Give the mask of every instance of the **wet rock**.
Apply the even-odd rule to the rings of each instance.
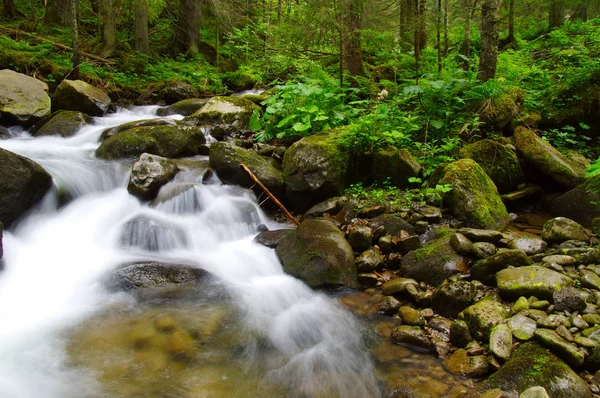
[[[450,243],[456,252],[464,256],[468,256],[471,254],[471,250],[472,241],[460,233],[454,233],[450,238]]]
[[[500,242],[505,236],[500,232],[492,230],[471,228],[462,228],[457,231],[469,239],[475,242],[487,242],[496,244]]]
[[[196,284],[208,276],[207,272],[201,269],[183,265],[154,262],[148,262],[125,265],[119,268],[112,273],[108,283],[111,288],[125,291],[148,288],[153,288],[171,285],[183,285]]]
[[[564,339],[569,342],[573,342],[574,340],[573,336],[566,326],[562,325],[560,325],[555,330],[558,335]]]
[[[457,320],[452,322],[450,332],[450,340],[453,345],[457,347],[466,347],[473,339],[468,326],[466,322],[462,320]]]
[[[248,128],[250,119],[254,111],[260,111],[260,107],[248,100],[241,97],[227,97],[217,96],[212,98],[200,109],[184,119],[187,122],[199,126],[206,126],[211,128],[211,135],[218,140],[222,140],[229,136],[242,135]]]
[[[508,218],[508,213],[493,182],[476,162],[470,159],[462,159],[446,166],[444,175],[438,183],[452,185],[452,190],[444,195],[444,202],[458,219],[470,226],[478,228],[487,228],[495,226]]]
[[[443,362],[443,366],[450,372],[463,377],[474,378],[480,378],[486,376],[489,372],[489,363],[486,357],[481,355],[475,356],[469,356],[466,350],[462,349],[458,349],[448,358]]]
[[[530,342],[521,345],[513,354],[507,363],[478,386],[477,390],[481,392],[497,387],[506,392],[512,392],[515,396],[531,387],[540,386],[544,387],[553,398],[570,398],[574,397],[591,398],[591,393],[586,382],[582,379],[567,365],[549,351],[534,343]]]
[[[283,229],[279,230],[268,231],[262,232],[255,237],[253,241],[264,246],[271,248],[276,248],[283,239],[287,236],[294,233],[294,231],[289,229]]]
[[[111,102],[110,97],[103,91],[81,80],[75,80],[73,81],[64,79],[56,89],[52,101],[52,111],[63,110],[79,111],[91,116],[102,116],[106,113]]]
[[[536,387],[531,387],[526,390],[522,393],[520,394],[519,398],[550,398],[550,397],[547,392],[546,389],[540,386],[534,386]]]
[[[402,259],[402,255],[399,253],[390,253],[387,258],[385,262],[385,267],[390,270],[396,270],[400,268]]]
[[[560,243],[569,240],[589,241],[589,235],[583,226],[570,219],[563,217],[557,217],[546,222],[543,227],[541,238],[549,243]]]
[[[382,312],[389,315],[395,314],[401,306],[400,302],[395,298],[391,296],[385,296],[387,297],[383,297],[381,301],[379,302],[378,307],[379,312]]]
[[[410,235],[414,234],[415,230],[414,226],[410,224],[402,218],[398,216],[390,214],[386,214],[376,217],[371,220],[371,224],[373,228],[384,227],[384,233],[391,236],[395,236],[399,235],[402,231],[406,231]]]
[[[383,214],[387,212],[387,206],[377,205],[373,205],[375,206],[369,206],[362,208],[358,211],[357,216],[360,218],[373,218]]]
[[[537,328],[537,323],[532,319],[520,314],[517,314],[510,318],[508,322],[508,326],[512,333],[514,337],[520,340],[525,341],[530,340],[533,336]]]
[[[383,256],[378,250],[372,249],[368,249],[362,253],[357,257],[355,261],[357,270],[360,272],[366,272],[373,271],[383,263]]]
[[[490,333],[492,328],[502,322],[508,317],[508,312],[503,305],[496,301],[487,299],[474,304],[462,311],[459,315],[467,324],[472,335],[476,338],[481,340],[485,340],[489,339]]]
[[[382,285],[382,293],[385,295],[392,295],[402,293],[406,291],[408,285],[418,286],[418,282],[411,278],[397,278],[389,281]]]
[[[413,235],[407,237],[398,239],[394,239],[395,244],[396,248],[400,253],[404,255],[410,252],[418,249],[422,246],[418,235]]]
[[[93,119],[84,113],[75,111],[58,111],[52,115],[49,119],[42,121],[34,126],[30,131],[31,134],[36,137],[45,136],[54,136],[71,137],[84,126],[92,123]]]
[[[392,330],[391,336],[394,342],[405,345],[429,351],[432,349],[432,345],[430,341],[427,337],[422,329],[412,326],[404,325],[396,327]]]
[[[464,309],[473,303],[477,292],[475,287],[470,283],[466,281],[458,281],[454,282],[446,280],[436,290],[433,296],[431,305],[434,310],[443,316],[448,317],[455,317]]]
[[[165,87],[158,91],[158,99],[164,101],[168,105],[174,104],[180,101],[190,99],[195,99],[199,96],[199,92],[194,87],[189,84],[179,81],[174,81],[176,82],[171,82]]]
[[[574,257],[573,256],[561,255],[550,255],[542,258],[543,263],[553,263],[561,265],[568,265],[572,264],[576,261]]]
[[[572,313],[577,310],[582,310],[586,307],[585,301],[578,290],[572,287],[566,287],[553,293],[553,301],[556,311],[568,311]]]
[[[138,216],[125,223],[121,229],[120,243],[123,248],[141,249],[146,251],[155,252],[181,247],[186,247],[188,242],[187,235],[185,231],[180,226],[165,219],[158,219],[145,216]]]
[[[17,125],[29,126],[50,114],[51,101],[48,92],[48,86],[41,81],[32,77],[6,69],[0,70],[0,116],[4,125]]]
[[[208,99],[194,98],[189,98],[178,101],[167,107],[161,108],[157,110],[156,114],[163,117],[172,115],[176,114],[186,116],[188,116],[194,113],[204,106],[208,101]]]
[[[339,197],[332,198],[324,201],[315,205],[306,211],[302,216],[301,221],[307,218],[316,218],[323,217],[323,214],[327,213],[331,215],[335,215],[338,214],[349,200],[346,196],[341,196]]]
[[[124,131],[136,128],[143,127],[168,126],[177,126],[178,122],[174,120],[170,119],[144,119],[146,120],[141,120],[124,123],[113,127],[108,128],[102,131],[100,141],[103,141],[112,136]]]
[[[52,178],[40,165],[29,159],[24,157],[0,148],[0,219],[7,228],[27,211],[40,201],[52,186]]]
[[[429,319],[428,324],[429,328],[438,332],[446,338],[450,337],[452,321],[439,317]]]
[[[480,281],[489,285],[493,285],[496,279],[496,274],[500,271],[509,267],[509,266],[518,267],[526,266],[532,264],[532,262],[524,252],[520,250],[506,250],[489,257],[476,262],[471,268],[471,278]]]
[[[358,252],[366,251],[372,244],[373,237],[372,230],[368,226],[360,225],[352,225],[348,227],[348,241],[353,249]]]
[[[512,333],[508,326],[504,324],[500,324],[492,328],[490,335],[489,346],[490,351],[498,358],[502,359],[504,362],[510,358],[512,350]]]
[[[521,296],[534,296],[543,299],[552,300],[554,292],[572,285],[573,281],[572,279],[560,273],[538,266],[525,266],[527,267],[512,268],[504,269],[496,274],[496,280],[501,296],[506,299],[516,299]]]
[[[442,213],[441,208],[428,205],[422,205],[417,208],[418,213],[422,215],[427,222],[433,223],[437,223],[441,222],[442,218]]]
[[[377,243],[380,248],[381,252],[385,254],[389,254],[393,252],[395,249],[395,245],[391,237],[387,235],[383,236],[378,239]]]
[[[526,255],[531,256],[545,251],[547,246],[546,242],[538,238],[530,237],[518,237],[518,238],[510,240],[506,246],[510,249],[523,251]]]
[[[169,159],[145,153],[133,164],[128,185],[128,192],[142,200],[151,200],[155,198],[161,187],[173,179],[178,170],[176,164]]]
[[[550,349],[554,353],[565,360],[565,361],[573,366],[577,366],[578,367],[583,365],[585,357],[582,351],[574,345],[571,344],[559,336],[555,331],[547,329],[537,329],[534,335],[542,344]]]
[[[471,247],[471,251],[472,255],[479,259],[487,258],[496,254],[496,248],[493,244],[486,242],[475,242]]]
[[[285,272],[300,279],[312,287],[345,286],[352,287],[356,286],[357,277],[352,248],[346,240],[343,233],[332,222],[325,220],[309,219],[302,222],[293,234],[286,235],[277,247],[276,254],[282,263]]]
[[[511,308],[511,314],[516,314],[522,311],[529,309],[529,303],[527,299],[525,297],[521,296],[515,302]]]
[[[415,326],[425,326],[425,320],[419,311],[410,307],[406,306],[402,306],[399,310],[399,314],[404,324]]]
[[[380,279],[377,273],[371,272],[366,273],[362,272],[364,273],[359,273],[357,278],[359,283],[363,286],[367,286],[372,287],[377,286],[380,281],[379,279]]]

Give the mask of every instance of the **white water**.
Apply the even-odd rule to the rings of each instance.
[[[369,397],[377,395],[371,362],[363,345],[359,326],[352,316],[323,294],[316,293],[297,280],[284,274],[273,251],[250,242],[259,224],[273,225],[257,206],[254,197],[241,188],[222,186],[216,178],[207,185],[202,185],[199,180],[176,196],[153,207],[141,203],[126,192],[129,162],[106,162],[95,159],[94,154],[102,129],[126,122],[154,117],[155,107],[142,107],[95,119],[95,125],[86,127],[70,138],[45,137],[32,139],[25,134],[10,140],[0,141],[0,146],[33,159],[43,165],[53,176],[57,188],[33,211],[4,237],[4,269],[0,274],[0,397],[12,398],[97,397],[100,390],[93,378],[83,369],[70,369],[66,363],[62,334],[66,328],[81,322],[115,302],[128,302],[134,305],[134,299],[123,293],[108,292],[103,283],[109,273],[119,265],[137,260],[149,259],[197,265],[217,276],[228,289],[244,314],[246,327],[267,341],[272,348],[267,359],[260,351],[249,350],[249,367],[254,360],[266,364],[266,379],[288,386],[293,396]],[[57,208],[56,191],[67,191],[74,200],[64,207]],[[178,180],[165,189],[177,189]]]

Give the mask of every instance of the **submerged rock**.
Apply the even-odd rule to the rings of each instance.
[[[145,153],[133,164],[127,189],[133,195],[143,200],[151,200],[155,198],[161,187],[173,179],[178,170],[176,164],[169,159]]]
[[[48,94],[48,86],[41,81],[32,77],[6,69],[0,70],[0,117],[3,125],[20,125],[29,126],[50,114],[51,99]]]
[[[120,243],[122,247],[138,249],[154,252],[172,249],[178,247],[186,247],[188,241],[186,232],[179,226],[166,220],[157,219],[146,216],[137,216],[123,225],[120,237]]]
[[[171,285],[181,285],[196,284],[209,274],[201,269],[183,265],[162,263],[158,262],[147,262],[126,265],[119,268],[113,272],[109,280],[109,286],[114,289],[129,291],[130,290],[161,287]]]
[[[418,327],[403,325],[393,328],[391,336],[393,341],[397,343],[424,350],[430,350],[433,348],[431,343],[425,334],[423,330]]]
[[[84,113],[76,111],[57,111],[47,121],[36,124],[30,132],[34,137],[45,136],[52,136],[71,137],[84,126],[92,123],[93,119]]]
[[[110,97],[103,91],[81,80],[68,80],[64,79],[56,89],[52,102],[52,111],[63,110],[79,111],[87,114],[91,116],[102,116],[106,113],[111,102]]]

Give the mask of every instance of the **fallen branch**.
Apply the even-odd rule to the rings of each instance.
[[[260,186],[260,187],[269,197],[285,214],[289,219],[297,225],[301,224],[283,205],[260,181],[248,167],[244,164],[240,164],[241,168],[245,170],[249,175],[254,182]]]
[[[4,27],[0,27],[0,30],[11,33],[17,36],[23,36],[28,37],[33,39],[50,43],[55,46],[62,49],[69,51],[74,51],[71,47],[65,45],[54,41],[37,36],[17,30],[9,29]],[[80,54],[90,59],[94,60],[110,65],[114,65],[114,62],[104,58],[85,52],[79,51]]]

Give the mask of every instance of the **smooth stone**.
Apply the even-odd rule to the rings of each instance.
[[[549,348],[553,352],[564,359],[568,363],[574,366],[582,366],[585,358],[582,351],[559,336],[555,331],[547,329],[537,329],[534,335],[541,343]]]
[[[517,314],[522,311],[530,309],[529,308],[529,303],[526,297],[520,296],[516,301],[511,308],[511,314]]]
[[[591,325],[600,325],[600,315],[596,313],[597,314],[586,314],[582,315],[582,319],[587,323]]]
[[[496,254],[496,248],[493,243],[483,242],[474,242],[471,247],[471,252],[476,258],[481,259],[487,258]]]
[[[391,314],[389,315],[396,313],[401,306],[401,303],[395,298],[391,296],[384,296],[380,302],[379,301],[378,308],[379,312],[382,312],[386,314]]]
[[[473,339],[468,326],[466,322],[462,320],[456,320],[451,324],[450,333],[450,340],[453,345],[457,347],[466,347]]]
[[[435,290],[432,300],[432,307],[437,312],[443,316],[450,317],[455,317],[463,310],[474,302],[477,291],[473,284],[466,281],[458,281],[454,282],[447,280]]]
[[[453,249],[458,253],[465,256],[469,256],[471,253],[471,245],[474,243],[466,237],[460,233],[454,233],[450,239],[450,243]]]
[[[550,398],[545,388],[540,386],[537,386],[529,388],[522,393],[520,394],[519,398]]]
[[[462,228],[457,231],[463,235],[467,238],[475,242],[482,242],[497,243],[503,239],[504,235],[500,232],[492,230],[471,228]]]
[[[589,241],[589,235],[585,228],[578,223],[565,217],[557,217],[546,222],[543,226],[541,238],[549,243],[561,243],[570,240]]]
[[[524,252],[529,256],[537,254],[542,252],[546,249],[547,245],[542,239],[530,237],[519,237],[508,242],[507,246],[509,249],[520,250]]]
[[[512,333],[514,337],[520,340],[525,341],[530,340],[533,336],[537,328],[537,322],[521,314],[517,314],[509,319],[508,326]]]
[[[408,285],[418,286],[418,282],[413,279],[409,278],[397,278],[389,281],[382,285],[382,293],[385,295],[392,295],[400,293],[405,292]]]
[[[500,324],[492,328],[490,335],[489,346],[490,351],[497,357],[505,361],[509,359],[512,351],[512,335],[511,331],[507,325],[503,324]]]
[[[427,337],[422,329],[411,326],[405,325],[401,325],[393,329],[391,335],[393,341],[397,343],[429,351],[432,349],[432,345],[430,341]]]
[[[380,266],[383,262],[383,255],[377,250],[372,248],[365,251],[358,256],[355,261],[357,270],[360,272],[368,272],[373,270]]]
[[[562,274],[539,266],[524,266],[526,267],[510,268],[504,269],[496,274],[496,280],[501,296],[506,299],[516,299],[521,296],[535,296],[542,299],[551,300],[555,291],[561,290],[566,287],[572,286],[574,280]]]
[[[598,345],[594,340],[581,336],[575,336],[574,338],[574,342],[580,346],[587,348],[594,348],[598,346]]]
[[[372,231],[370,227],[361,225],[353,225],[348,228],[348,240],[353,250],[358,252],[362,252],[366,250],[372,245],[373,237]]]
[[[398,312],[403,322],[408,325],[415,326],[422,326],[426,323],[420,312],[417,310],[407,306],[401,306]]]
[[[478,378],[486,376],[489,372],[490,368],[489,363],[486,357],[481,355],[475,356],[469,356],[466,350],[462,349],[458,349],[448,358],[443,362],[443,366],[450,372],[463,377],[474,378]]]
[[[561,265],[567,265],[572,264],[576,261],[575,257],[566,255],[550,255],[542,258],[542,261],[546,263],[553,263]]]
[[[580,279],[583,286],[594,289],[599,290],[600,290],[600,276],[592,272],[587,270],[582,270]]]
[[[496,276],[498,272],[511,266],[516,267],[521,267],[533,264],[532,262],[526,254],[520,250],[505,250],[487,258],[477,261],[471,268],[471,277],[489,285],[493,285],[496,280]]]
[[[464,310],[459,314],[459,318],[462,318],[467,324],[472,335],[476,338],[485,340],[489,339],[489,335],[492,328],[507,318],[508,312],[502,304],[496,301],[490,300],[484,300],[472,305]]]
[[[423,216],[425,220],[431,223],[439,223],[442,219],[442,212],[440,208],[428,205],[422,205],[418,207],[417,212]]]
[[[560,326],[555,329],[557,330],[555,330],[558,335],[564,339],[569,342],[573,342],[574,340],[573,336],[569,330],[563,325],[560,325]]]

